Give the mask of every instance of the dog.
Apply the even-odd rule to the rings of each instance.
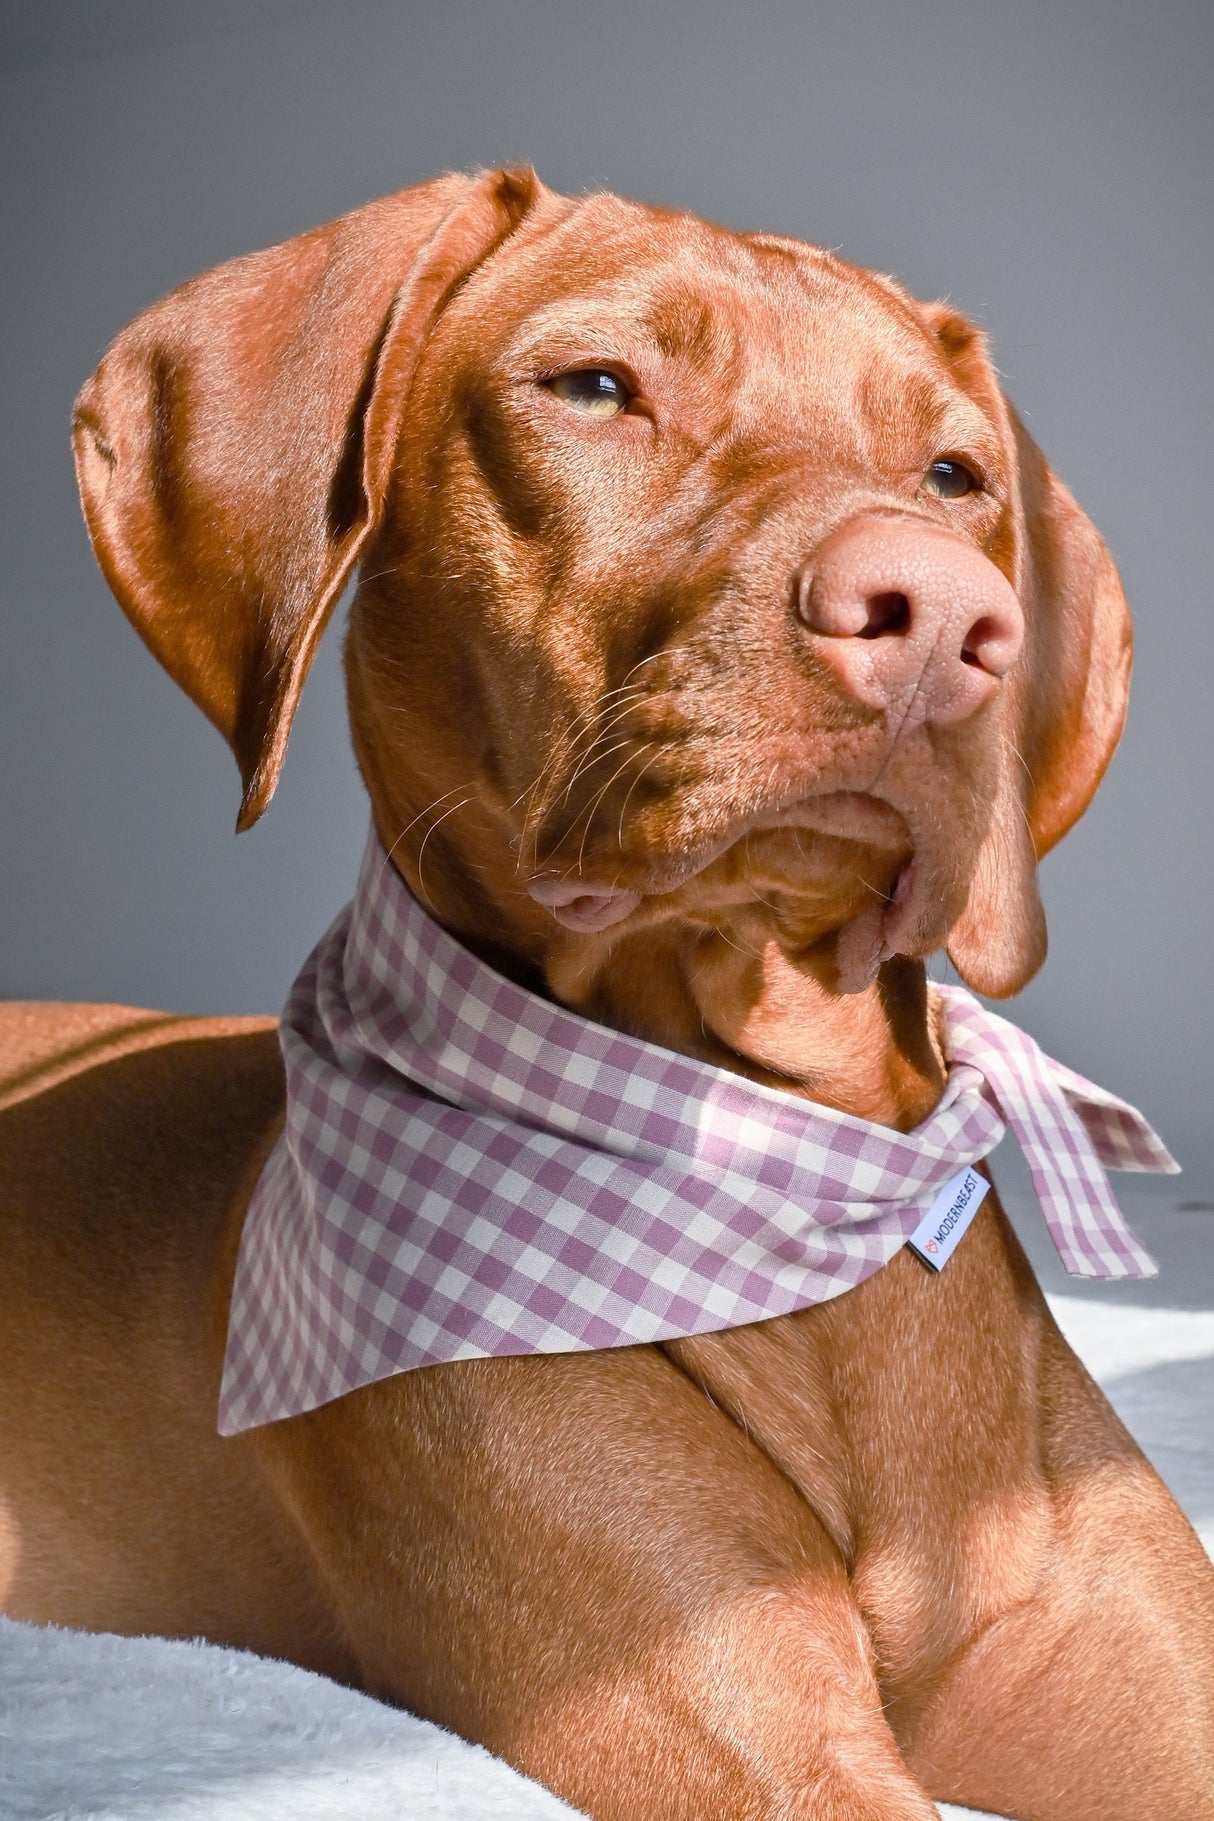
[[[542,1001],[764,1087],[906,1134],[937,1106],[947,1070],[924,958],[944,945],[967,984],[994,997],[1018,990],[1045,955],[1036,863],[1088,806],[1121,731],[1131,650],[1126,604],[1105,546],[1018,421],[972,324],[811,246],[600,195],[565,200],[524,170],[439,178],[189,282],[123,332],[78,399],[74,440],[87,525],[108,583],[150,648],[230,743],[243,778],[242,830],[268,805],[311,658],[346,581],[361,571],[344,654],[353,738],[380,842],[416,898],[471,956]],[[500,1754],[598,1820],[930,1821],[935,1797],[1037,1821],[1214,1819],[1214,1575],[1193,1531],[1061,1337],[993,1192],[938,1277],[904,1248],[844,1295],[761,1322],[606,1349],[461,1359],[389,1375],[306,1412],[221,1438],[215,1408],[245,1207],[283,1126],[283,1070],[273,1021],[18,1005],[4,1019],[0,1588],[14,1618],[206,1638],[289,1659],[421,1712]]]

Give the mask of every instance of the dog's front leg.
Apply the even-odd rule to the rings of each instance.
[[[942,1676],[933,1697],[909,1728],[899,1728],[909,1757],[932,1787],[958,1801],[1063,1821],[1214,1821],[1214,1569],[1171,1494],[1140,1453],[1101,1393],[1050,1322],[1045,1334],[1039,1381],[1043,1464],[1049,1488],[1049,1545],[1035,1594],[978,1635]]]
[[[661,1352],[640,1346],[603,1353],[458,1363],[405,1374],[258,1433],[269,1472],[302,1525],[336,1598],[342,1623],[369,1688],[482,1742],[600,1821],[736,1821],[799,1817],[809,1821],[934,1821],[934,1810],[901,1758],[882,1712],[865,1634],[837,1551],[808,1505],[756,1445]]]
[[[1015,1237],[991,1195],[946,1272],[933,1278],[906,1252],[844,1298],[776,1321],[669,1343],[681,1362],[819,1510],[840,1543],[871,1638],[889,1721],[910,1766],[936,1797],[1031,1821],[1214,1821],[1214,1571],[1187,1521],[1057,1329]]]

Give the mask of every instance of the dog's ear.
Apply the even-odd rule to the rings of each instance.
[[[537,202],[541,189],[531,172],[445,177],[379,201],[316,231],[199,276],[141,315],[116,341],[77,400],[73,425],[77,473],[89,534],[110,587],[151,650],[231,743],[245,784],[238,829],[255,822],[275,788],[295,707],[324,626],[382,511],[412,372],[430,327],[455,287],[507,237]]]
[[[1027,983],[1046,957],[1046,925],[1036,877],[1037,862],[1079,818],[1094,795],[1122,732],[1127,704],[1131,649],[1130,618],[1115,566],[1100,536],[1051,468],[1002,393],[979,331],[945,306],[933,306],[926,317],[955,376],[998,425],[1009,457],[1010,507],[992,555],[1010,574],[1025,613],[1025,645],[1005,700],[1003,764],[987,836],[978,858],[966,908],[951,933],[947,952],[960,974],[974,989],[993,997],[1008,997]]]

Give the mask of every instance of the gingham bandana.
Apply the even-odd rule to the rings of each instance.
[[[225,1435],[317,1407],[357,1387],[415,1367],[473,1357],[597,1349],[741,1326],[828,1300],[861,1282],[897,1253],[948,1179],[994,1150],[1009,1124],[1025,1153],[1051,1234],[1069,1273],[1101,1277],[1153,1275],[1157,1267],[1126,1226],[1103,1169],[1176,1170],[1175,1162],[1138,1111],[1044,1055],[1032,1039],[959,988],[937,987],[949,1074],[943,1097],[929,1118],[903,1135],[589,1022],[503,978],[455,942],[413,899],[372,833],[355,898],[310,956],[290,995],[280,1031],[287,1076],[286,1126],[250,1201],[236,1270],[219,1423]]]

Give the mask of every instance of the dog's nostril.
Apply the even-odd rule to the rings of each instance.
[[[1012,636],[1012,630],[999,618],[981,617],[970,629],[965,638],[960,655],[962,663],[988,672],[998,678],[1005,673],[1015,655],[1016,640]]]
[[[883,592],[872,596],[864,603],[867,615],[866,622],[855,635],[861,638],[874,638],[889,634],[895,635],[905,633],[910,626],[911,610],[909,599],[905,594],[894,592]]]

